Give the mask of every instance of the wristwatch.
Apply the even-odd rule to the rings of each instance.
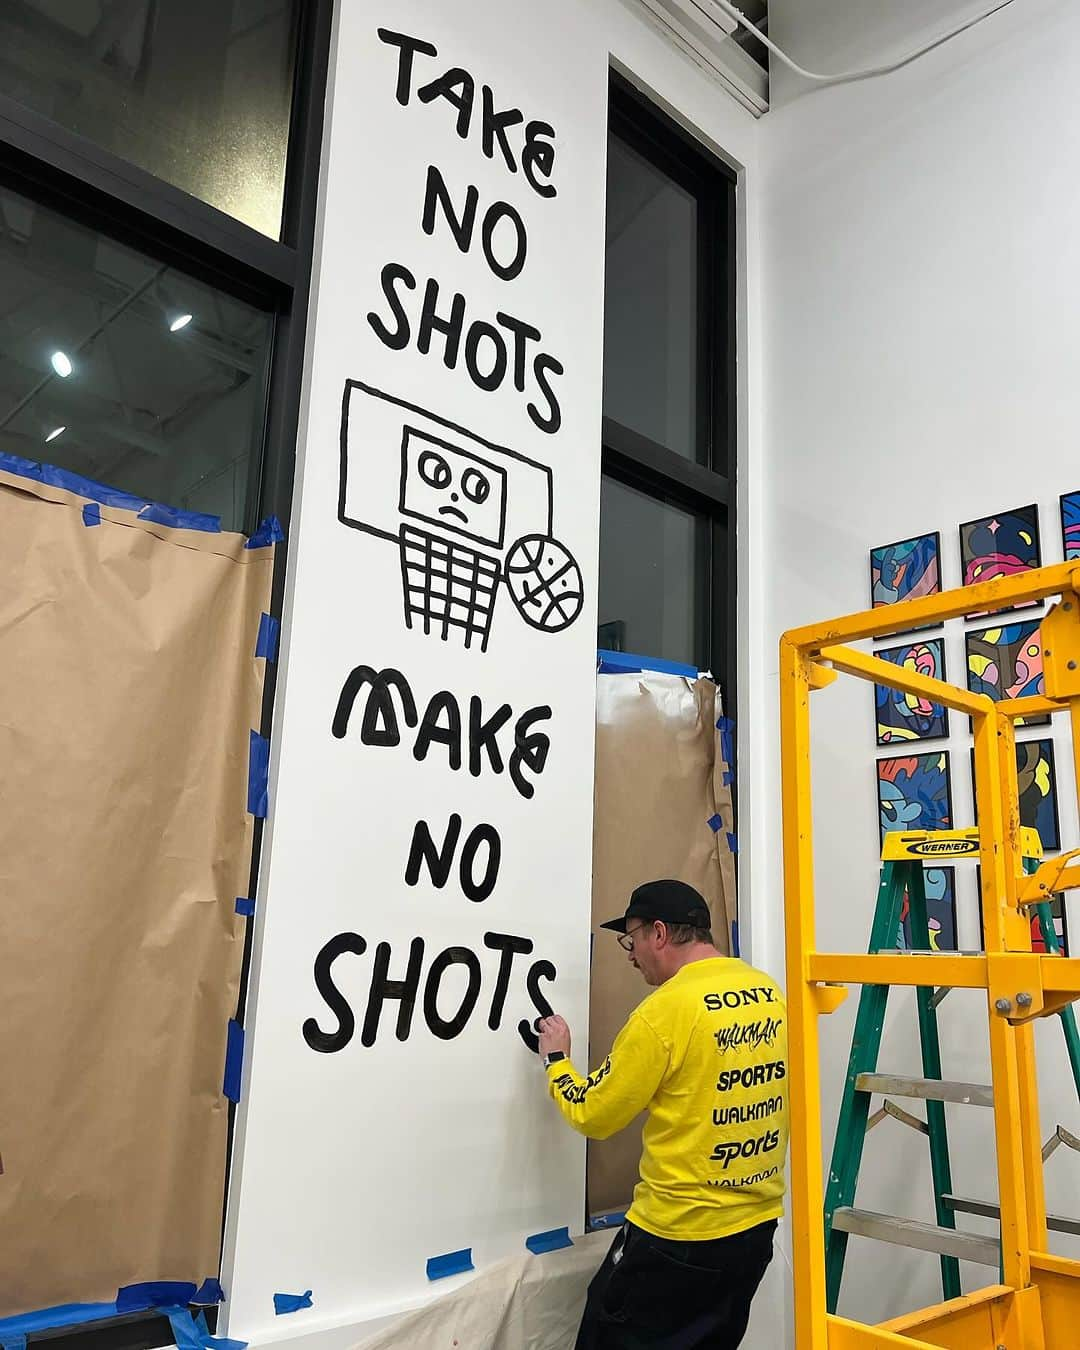
[[[546,1070],[550,1066],[567,1058],[566,1053],[555,1049],[543,1057],[543,1065]]]

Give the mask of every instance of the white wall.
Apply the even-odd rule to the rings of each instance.
[[[1080,12],[1066,0],[1024,0],[899,75],[793,99],[790,81],[763,127],[762,253],[766,418],[765,622],[759,679],[774,728],[777,638],[784,629],[868,606],[868,548],[932,529],[942,531],[944,585],[959,585],[958,523],[1036,499],[1040,505],[1044,562],[1062,559],[1057,494],[1080,487],[1080,382],[1075,375],[1080,342],[1078,211]],[[877,876],[873,703],[869,687],[844,680],[813,698],[820,948],[853,950],[865,943]],[[770,32],[797,57],[823,70],[893,55],[978,7],[953,5],[913,7],[853,0],[771,0]],[[874,1321],[940,1298],[936,1259],[852,1239],[842,1311]],[[862,1205],[931,1219],[926,1149],[919,1137],[888,1121],[868,1139]],[[945,1068],[952,1076],[987,1081],[985,1014],[976,996],[954,993],[940,1008]],[[958,1191],[996,1196],[989,1114],[948,1108]],[[1080,1124],[1058,1022],[1039,1026],[1044,1137],[1059,1123]],[[776,743],[754,806],[776,825],[769,869],[756,872],[752,905],[781,912]],[[823,1024],[826,1138],[830,1140],[852,1021],[850,1005]],[[886,1032],[882,1064],[918,1071],[912,994],[900,993]],[[1046,1167],[1053,1210],[1080,1213],[1080,1163],[1061,1150]],[[969,735],[955,716],[950,750],[956,819],[970,825]],[[1078,839],[1069,747],[1057,746],[1064,846]],[[969,949],[979,944],[973,877],[961,871],[960,942]],[[963,676],[963,624],[947,631],[949,676]],[[967,1288],[994,1281],[994,1272],[966,1267]],[[849,23],[858,25],[858,43],[830,46]]]
[[[393,940],[393,975],[401,975],[410,923],[395,912],[414,897],[386,889],[377,933],[354,879],[401,870],[399,830],[378,828],[390,804],[425,786],[397,774],[378,782],[355,750],[346,760],[326,730],[341,677],[354,661],[407,659],[409,677],[424,694],[439,687],[468,689],[461,661],[392,628],[393,605],[371,580],[398,574],[383,542],[345,530],[335,519],[337,468],[336,402],[345,378],[373,378],[382,385],[502,442],[527,430],[518,407],[490,403],[432,358],[380,351],[365,323],[383,262],[407,246],[421,277],[443,274],[492,310],[497,295],[475,257],[461,261],[443,240],[432,255],[417,228],[423,166],[401,120],[422,116],[434,126],[432,162],[449,161],[456,181],[494,185],[494,167],[454,141],[447,105],[377,108],[372,71],[355,44],[379,22],[435,40],[446,59],[466,66],[538,117],[557,115],[559,170],[571,209],[554,237],[537,227],[539,246],[525,290],[555,351],[576,362],[566,381],[572,430],[555,460],[557,506],[578,545],[587,580],[595,570],[604,221],[602,184],[608,72],[612,63],[741,172],[740,538],[744,587],[740,618],[747,633],[761,623],[752,556],[761,519],[755,171],[758,125],[623,0],[565,0],[544,9],[473,0],[450,18],[399,4],[386,7],[345,0],[338,16],[328,118],[305,401],[271,786],[273,809],[257,912],[248,1059],[234,1162],[224,1273],[229,1334],[261,1342],[317,1334],[343,1345],[381,1311],[411,1301],[401,1270],[409,1223],[432,1233],[417,1257],[448,1249],[471,1221],[478,1264],[498,1257],[520,1208],[522,1235],[534,1209],[536,1167],[551,1181],[545,1200],[583,1190],[574,1165],[576,1145],[552,1117],[547,1131],[534,1125],[549,1110],[540,1083],[514,1068],[511,1115],[498,1146],[499,1171],[486,1188],[477,1174],[473,1210],[445,1203],[414,1167],[411,1187],[403,1184],[419,1112],[437,1129],[445,1124],[446,1068],[409,1044],[397,1057],[396,1120],[372,1111],[374,1089],[394,1092],[393,1041],[361,1064],[355,1042],[339,1055],[311,1056],[300,1041],[300,1022],[314,1014],[329,1029],[334,1021],[311,987],[311,960],[324,937],[344,927]],[[536,702],[550,676],[568,707],[592,706],[592,660],[584,661],[568,685],[566,666],[525,645],[488,665],[482,692],[500,698],[515,660],[522,661],[520,702]],[[542,836],[560,840],[560,893],[587,894],[588,776],[574,770]],[[531,914],[546,951],[557,950],[568,1009],[583,1031],[587,916],[578,942],[573,897],[555,915]],[[784,1341],[783,1261],[778,1259],[747,1345],[762,1350]],[[747,644],[740,674],[746,790],[752,782],[759,717]],[[519,917],[539,874],[517,860],[504,908]],[[301,1292],[311,1287],[316,1307],[275,1322],[269,1291]],[[462,1136],[463,1155],[443,1158],[444,1189],[457,1195],[476,1158]],[[457,1073],[499,1073],[503,1066],[480,1036]],[[753,874],[761,844],[751,806],[741,827],[743,877]],[[565,719],[576,756],[587,751],[592,735],[574,713]],[[449,942],[451,925],[429,902],[422,922]],[[767,954],[753,914],[743,929],[746,948]],[[483,1237],[493,1198],[502,1212],[496,1242]],[[435,801],[445,798],[446,775],[426,780]],[[361,820],[352,809],[358,793],[376,806]],[[527,452],[541,458],[545,447],[529,432]],[[362,1015],[363,982],[350,990]],[[371,863],[379,848],[398,861]],[[372,1166],[371,1147],[382,1148],[382,1166]],[[591,597],[580,630],[593,622]],[[543,269],[558,257],[568,270]]]

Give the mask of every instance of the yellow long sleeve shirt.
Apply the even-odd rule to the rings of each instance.
[[[567,1121],[585,1136],[604,1139],[623,1128],[647,1107],[639,1181],[627,1218],[655,1236],[677,1240],[707,1240],[734,1234],[781,1215],[788,1130],[786,1005],[773,979],[736,958],[718,957],[690,963],[643,1001],[617,1036],[608,1059],[586,1078],[565,1058],[547,1069],[551,1094]]]

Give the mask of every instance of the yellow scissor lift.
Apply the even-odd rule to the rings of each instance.
[[[796,1350],[927,1350],[1071,1350],[1080,1345],[1080,1263],[1049,1254],[1038,1101],[1033,1020],[1057,1013],[1080,997],[1080,959],[1033,954],[1027,908],[1080,884],[1080,849],[1041,863],[1033,874],[1023,872],[1013,723],[1018,719],[1046,713],[1069,715],[1080,798],[1080,565],[1065,563],[792,631],[780,640],[780,665],[786,937],[791,1075],[791,1184]],[[984,989],[990,1040],[1001,1233],[1001,1283],[872,1327],[827,1312],[818,1015],[832,1013],[846,997],[848,984]],[[840,672],[925,697],[973,718],[985,953],[833,954],[815,950],[811,777],[810,694],[831,684]],[[1060,595],[1041,624],[1046,695],[999,703],[854,649],[847,643],[927,626],[972,613],[998,610]]]

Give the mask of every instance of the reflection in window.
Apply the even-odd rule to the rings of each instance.
[[[0,7],[0,88],[4,93],[114,153],[276,239],[280,230],[295,51],[296,0],[5,0]]]
[[[272,322],[269,315],[7,190],[0,191],[0,452],[54,464],[131,493],[183,509],[219,515],[226,530],[251,527],[256,506],[249,503],[259,468]]]
[[[698,444],[698,290],[697,257],[698,202],[689,192],[615,135],[609,135],[608,152],[605,304],[604,415],[689,459],[699,459],[706,446]]]
[[[705,517],[646,494],[604,474],[601,489],[598,646],[708,667],[706,630],[709,556],[709,523]]]

